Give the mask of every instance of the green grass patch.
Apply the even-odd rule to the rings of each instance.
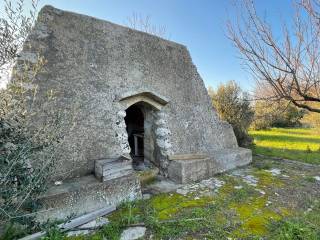
[[[269,130],[249,131],[249,133],[254,139],[254,145],[252,149],[255,154],[260,154],[268,156],[284,158],[309,163],[316,164],[320,164],[320,135],[318,129],[310,128],[297,128],[293,129],[277,128],[273,128]]]
[[[315,201],[315,206],[310,211],[306,212],[301,212],[297,215],[285,218],[280,221],[275,221],[268,225],[268,229],[270,233],[270,239],[289,240],[295,239],[300,240],[308,239],[309,240],[320,240],[320,203]]]

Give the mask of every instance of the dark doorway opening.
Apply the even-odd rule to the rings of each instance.
[[[130,154],[133,160],[133,167],[137,170],[139,170],[144,167],[144,114],[140,106],[136,104],[130,106],[126,111],[125,124],[126,122],[126,128],[128,136],[128,140],[131,150]]]

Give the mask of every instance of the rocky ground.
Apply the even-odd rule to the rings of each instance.
[[[171,182],[158,180],[151,182],[149,178],[144,188],[144,199],[136,202],[123,204],[118,210],[108,217],[109,223],[100,230],[90,235],[73,237],[75,239],[320,239],[320,166],[284,160],[275,160],[260,156],[256,156],[253,163],[249,166],[231,171],[197,183],[185,185],[177,185]]]

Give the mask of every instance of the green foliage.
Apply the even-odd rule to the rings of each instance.
[[[254,120],[251,127],[256,130],[267,129],[273,127],[296,127],[301,126],[301,121],[306,112],[307,111],[299,109],[293,105],[285,101],[276,102],[266,101],[256,101],[254,105],[254,109],[255,113]]]
[[[38,124],[37,129],[33,129],[29,125],[34,117],[42,113],[39,106],[33,107],[33,100],[36,94],[36,87],[30,88],[29,85],[33,83],[33,76],[41,70],[45,62],[42,58],[39,58],[37,63],[32,65],[25,64],[23,69],[13,73],[13,77],[7,88],[0,91],[0,174],[0,221],[12,221],[24,224],[33,225],[32,217],[29,213],[35,211],[39,206],[36,200],[38,195],[46,189],[46,184],[50,170],[53,164],[54,144],[58,140],[57,121],[57,114],[53,111],[43,122]],[[49,103],[52,99],[48,99],[48,102],[43,103],[44,105]]]
[[[9,223],[5,226],[3,234],[0,236],[0,240],[7,240],[18,239],[29,233],[29,231],[20,225],[15,225],[11,223]]]
[[[302,123],[307,126],[315,128],[320,129],[320,115],[319,113],[311,112],[307,112],[304,116],[302,120]],[[311,104],[315,107],[320,107],[320,103],[313,103],[315,104]]]
[[[49,227],[46,230],[46,234],[45,236],[40,239],[42,240],[61,240],[66,239],[66,235],[56,226],[58,225],[53,225]]]
[[[222,120],[229,122],[232,126],[239,144],[239,145],[243,146],[247,146],[251,143],[251,139],[248,133],[248,129],[253,119],[254,114],[249,101],[247,93],[242,91],[240,87],[233,81],[229,81],[228,83],[220,85],[216,91],[209,88],[209,94],[212,99],[212,103],[216,110]]]
[[[271,224],[270,228],[270,232],[274,234],[272,234],[272,239],[285,240],[319,240],[320,238],[320,234],[319,223],[316,225],[312,224],[308,218],[310,217],[301,215],[298,219],[297,217],[282,220],[282,221]]]

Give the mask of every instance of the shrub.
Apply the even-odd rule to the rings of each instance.
[[[320,129],[320,114],[318,113],[311,112],[307,112],[304,116],[302,120],[302,123],[309,127],[312,127]],[[314,106],[320,106],[320,104],[314,104]]]
[[[252,138],[248,134],[248,129],[253,119],[254,114],[249,101],[247,92],[242,91],[240,87],[233,81],[230,81],[225,84],[220,85],[216,91],[212,90],[212,88],[209,88],[209,94],[212,99],[212,103],[217,112],[222,120],[229,122],[232,126],[234,130],[239,146],[247,146],[252,143]]]
[[[37,129],[32,129],[29,125],[34,117],[42,113],[39,106],[33,108],[30,104],[34,96],[36,95],[35,88],[26,87],[33,83],[33,78],[29,78],[31,70],[34,75],[41,70],[45,60],[39,58],[38,63],[32,66],[27,66],[19,73],[15,73],[12,78],[6,89],[0,91],[1,102],[0,100],[0,221],[12,222],[31,223],[28,217],[23,216],[37,209],[38,205],[36,200],[37,196],[46,189],[46,184],[50,170],[54,161],[54,145],[59,137],[57,129],[57,119],[58,115],[54,111],[42,123],[37,125]],[[51,99],[41,104],[45,105],[50,102],[52,99]]]
[[[270,128],[273,127],[297,127],[301,125],[301,120],[306,112],[307,111],[299,109],[293,105],[285,101],[275,102],[263,100],[255,101],[254,108],[254,120],[251,127],[257,130]]]
[[[19,51],[23,49],[28,52],[29,45],[23,44],[32,27],[36,14],[37,0],[28,1],[22,0],[17,1],[5,0],[3,13],[0,17],[0,50],[1,54],[0,69],[0,80],[9,83],[0,90],[0,226],[8,226],[19,227],[27,224],[27,230],[33,230],[35,226],[32,213],[39,207],[37,198],[46,188],[52,172],[56,154],[56,148],[59,144],[63,144],[63,137],[66,132],[66,127],[62,127],[61,119],[64,113],[57,108],[54,91],[40,92],[35,81],[37,74],[41,73],[46,62],[42,57],[38,55],[38,61],[34,62],[19,60]],[[11,232],[13,228],[8,228],[7,234]],[[26,8],[31,7],[30,11]]]

